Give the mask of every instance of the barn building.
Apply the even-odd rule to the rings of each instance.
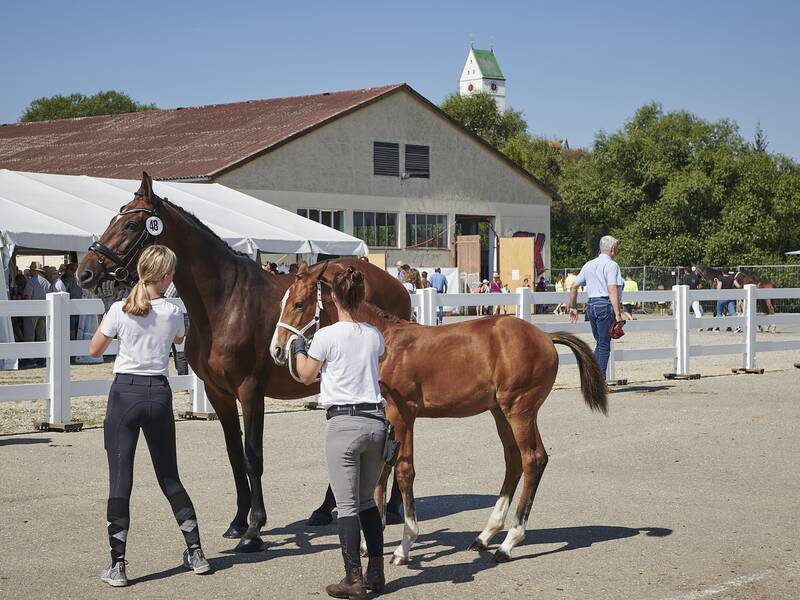
[[[374,253],[385,254],[387,265],[399,260],[412,265],[455,266],[481,242],[481,276],[495,269],[495,236],[508,237],[520,232],[543,235],[542,260],[549,267],[551,191],[540,181],[447,116],[444,112],[405,83],[381,87],[294,97],[0,126],[0,169],[136,179],[144,169],[157,179],[220,183],[363,239]],[[470,251],[456,251],[460,244]]]

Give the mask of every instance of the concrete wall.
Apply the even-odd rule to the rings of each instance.
[[[399,248],[374,250],[387,253],[387,265],[401,259],[411,265],[453,265],[455,215],[496,216],[496,229],[500,235],[519,230],[546,233],[545,261],[549,264],[550,198],[544,190],[492,152],[430,109],[410,94],[401,91],[320,128],[219,177],[215,181],[293,211],[299,208],[345,209],[345,231],[352,234],[352,209],[398,212]],[[399,142],[401,146],[401,173],[404,165],[403,145],[407,143],[430,145],[431,179],[373,176],[373,141]],[[447,250],[405,250],[405,213],[448,214],[450,241]]]

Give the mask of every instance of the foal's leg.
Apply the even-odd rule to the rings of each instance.
[[[476,538],[469,547],[470,550],[481,551],[487,550],[492,538],[503,528],[510,505],[522,473],[522,466],[520,452],[517,446],[513,431],[505,416],[498,407],[491,411],[494,418],[499,436],[503,445],[506,468],[505,476],[498,499],[485,528]]]
[[[261,479],[263,471],[263,435],[264,413],[264,386],[255,380],[247,380],[239,389],[239,397],[242,407],[245,429],[245,465],[251,488],[251,502],[248,528],[235,550],[239,552],[257,552],[263,548],[263,541],[260,537],[260,530],[267,520],[266,510],[264,505]]]
[[[396,565],[407,565],[411,546],[417,538],[419,531],[415,510],[413,491],[413,483],[415,475],[413,461],[413,420],[410,426],[405,425],[396,428],[396,436],[401,442],[398,460],[395,470],[404,505],[404,529],[401,543],[394,552],[390,563]]]
[[[494,560],[498,562],[507,562],[511,560],[511,553],[513,548],[524,539],[526,525],[537,489],[548,461],[548,456],[543,445],[536,422],[536,416],[531,421],[527,415],[522,417],[510,417],[509,421],[514,432],[515,438],[521,454],[524,477],[523,488],[513,523],[506,537],[501,546],[494,555]]]
[[[217,415],[223,430],[228,457],[233,473],[236,490],[236,497],[237,510],[235,516],[223,537],[233,539],[242,537],[247,529],[247,519],[251,503],[251,492],[244,464],[244,456],[238,410],[235,398],[231,395],[224,394],[206,384],[206,393]]]

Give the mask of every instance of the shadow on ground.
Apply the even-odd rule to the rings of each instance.
[[[394,592],[409,587],[441,582],[464,583],[473,581],[477,573],[485,570],[504,567],[492,560],[492,550],[477,554],[465,550],[479,532],[453,532],[443,529],[421,535],[412,549],[408,569],[413,573],[403,576],[402,568],[393,568],[387,572],[386,592]],[[528,532],[524,542],[514,549],[514,562],[582,548],[586,548],[598,543],[635,537],[643,534],[649,537],[665,537],[673,534],[671,529],[651,527],[633,528],[618,526],[593,525],[587,526],[533,530]],[[456,553],[462,553],[467,562],[457,564],[425,565]],[[559,548],[531,553],[532,546],[560,544]],[[502,539],[498,533],[497,539]]]
[[[16,437],[10,437],[6,438],[0,438],[0,447],[4,446],[17,445],[49,444],[52,440],[49,438],[38,438]]]

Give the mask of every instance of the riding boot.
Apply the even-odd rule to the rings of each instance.
[[[337,526],[345,569],[345,577],[337,584],[332,584],[326,587],[326,592],[331,596],[337,598],[362,598],[366,596],[366,590],[361,567],[360,548],[360,522],[358,516],[338,517]]]
[[[383,527],[377,506],[358,513],[365,540],[369,559],[365,577],[365,585],[368,590],[372,590],[378,593],[382,592],[385,585],[383,550],[384,542]]]

